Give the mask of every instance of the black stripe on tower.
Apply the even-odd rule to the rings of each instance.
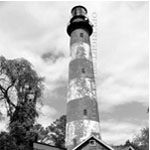
[[[82,59],[75,59],[70,62],[69,67],[69,81],[75,78],[79,78],[84,76],[85,78],[89,78],[94,79],[94,75],[93,64],[92,62],[85,58],[86,59],[80,58]]]
[[[96,99],[92,99],[86,96],[85,97],[78,99],[72,100],[67,103],[67,114],[70,114],[67,117],[67,122],[69,122],[79,120],[83,120],[85,119],[99,122],[99,116],[98,112],[97,103]]]

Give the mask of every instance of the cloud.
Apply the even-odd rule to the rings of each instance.
[[[129,139],[131,142],[135,136],[136,135],[140,132],[141,126],[137,124],[133,124],[128,122],[118,122],[114,120],[110,119],[112,120],[107,120],[107,122],[102,122],[101,125],[101,132],[102,140],[103,140],[112,145],[118,145],[123,144]]]
[[[41,58],[46,62],[50,62],[55,63],[57,61],[59,60],[57,59],[64,57],[64,54],[61,52],[57,53],[59,54],[54,54],[50,52],[49,52],[42,54]]]
[[[64,19],[67,13],[60,14],[59,10],[63,10],[63,8],[57,4],[57,9],[54,7],[57,3],[45,2],[46,3],[38,2],[31,2],[33,3],[25,2],[22,3],[18,2],[5,3],[5,4],[1,10],[1,17],[0,17],[2,24],[1,23],[0,33],[2,41],[1,40],[0,49],[1,53],[6,57],[11,59],[19,57],[23,57],[29,60],[33,65],[35,69],[39,75],[45,77],[45,90],[50,92],[54,90],[59,86],[58,80],[62,79],[63,80],[67,78],[68,61],[69,59],[65,57],[68,56],[69,51],[69,47],[68,36],[64,36],[66,32],[66,28],[67,20]]]
[[[135,101],[140,103],[144,105],[148,105],[148,7],[147,3],[142,3],[142,4],[134,2],[130,3],[122,2],[118,3],[111,3],[113,6],[108,12],[108,8],[112,5],[109,5],[110,3],[106,3],[108,6],[106,7],[107,11],[102,12],[100,20],[97,18],[99,26],[97,33],[98,33],[98,48],[97,52],[98,56],[97,61],[97,88],[98,98],[100,105],[101,109],[105,111],[110,111],[110,108],[114,108],[116,106]]]
[[[42,105],[38,104],[37,108],[40,113],[39,112],[39,116],[36,120],[36,122],[41,124],[45,127],[51,124],[54,120],[54,115],[56,115],[57,111],[52,107],[51,107],[48,105]]]

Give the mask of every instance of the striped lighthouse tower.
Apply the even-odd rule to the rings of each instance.
[[[87,11],[85,7],[81,6],[76,6],[71,10],[72,16],[72,17],[67,28],[67,33],[69,34],[70,38],[70,54],[71,60],[69,64],[69,78],[67,98],[67,114],[66,137],[66,146],[68,150],[71,150],[90,136],[94,135],[99,138],[100,138],[99,116],[96,95],[96,88],[94,75],[94,71],[92,59],[92,55],[90,43],[90,35],[92,34],[93,30],[88,18],[87,17]]]

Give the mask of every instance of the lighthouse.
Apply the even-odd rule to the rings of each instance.
[[[90,36],[91,36],[93,31],[93,27],[89,20],[87,16],[87,9],[82,6],[75,6],[71,11],[72,16],[69,23],[67,27],[67,32],[70,37],[70,52],[69,75],[68,83],[67,102],[67,122],[66,127],[65,144],[65,148],[59,147],[52,145],[48,145],[43,143],[35,142],[33,146],[35,150],[75,150],[115,150],[107,144],[101,139],[100,128],[99,116],[97,100],[96,93],[96,87],[94,73],[90,40]]]
[[[87,9],[82,6],[75,6],[71,11],[72,16],[69,23],[67,27],[67,32],[70,37],[70,52],[69,75],[68,85],[67,98],[67,113],[66,136],[66,149],[71,150],[81,143],[85,140],[92,135],[100,139],[100,127],[98,107],[97,100],[96,91],[96,87],[94,73],[92,54],[91,48],[90,37],[93,31],[93,27],[89,20],[87,16]]]

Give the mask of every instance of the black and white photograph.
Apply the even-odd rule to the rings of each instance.
[[[0,150],[149,150],[149,1],[0,1]]]

